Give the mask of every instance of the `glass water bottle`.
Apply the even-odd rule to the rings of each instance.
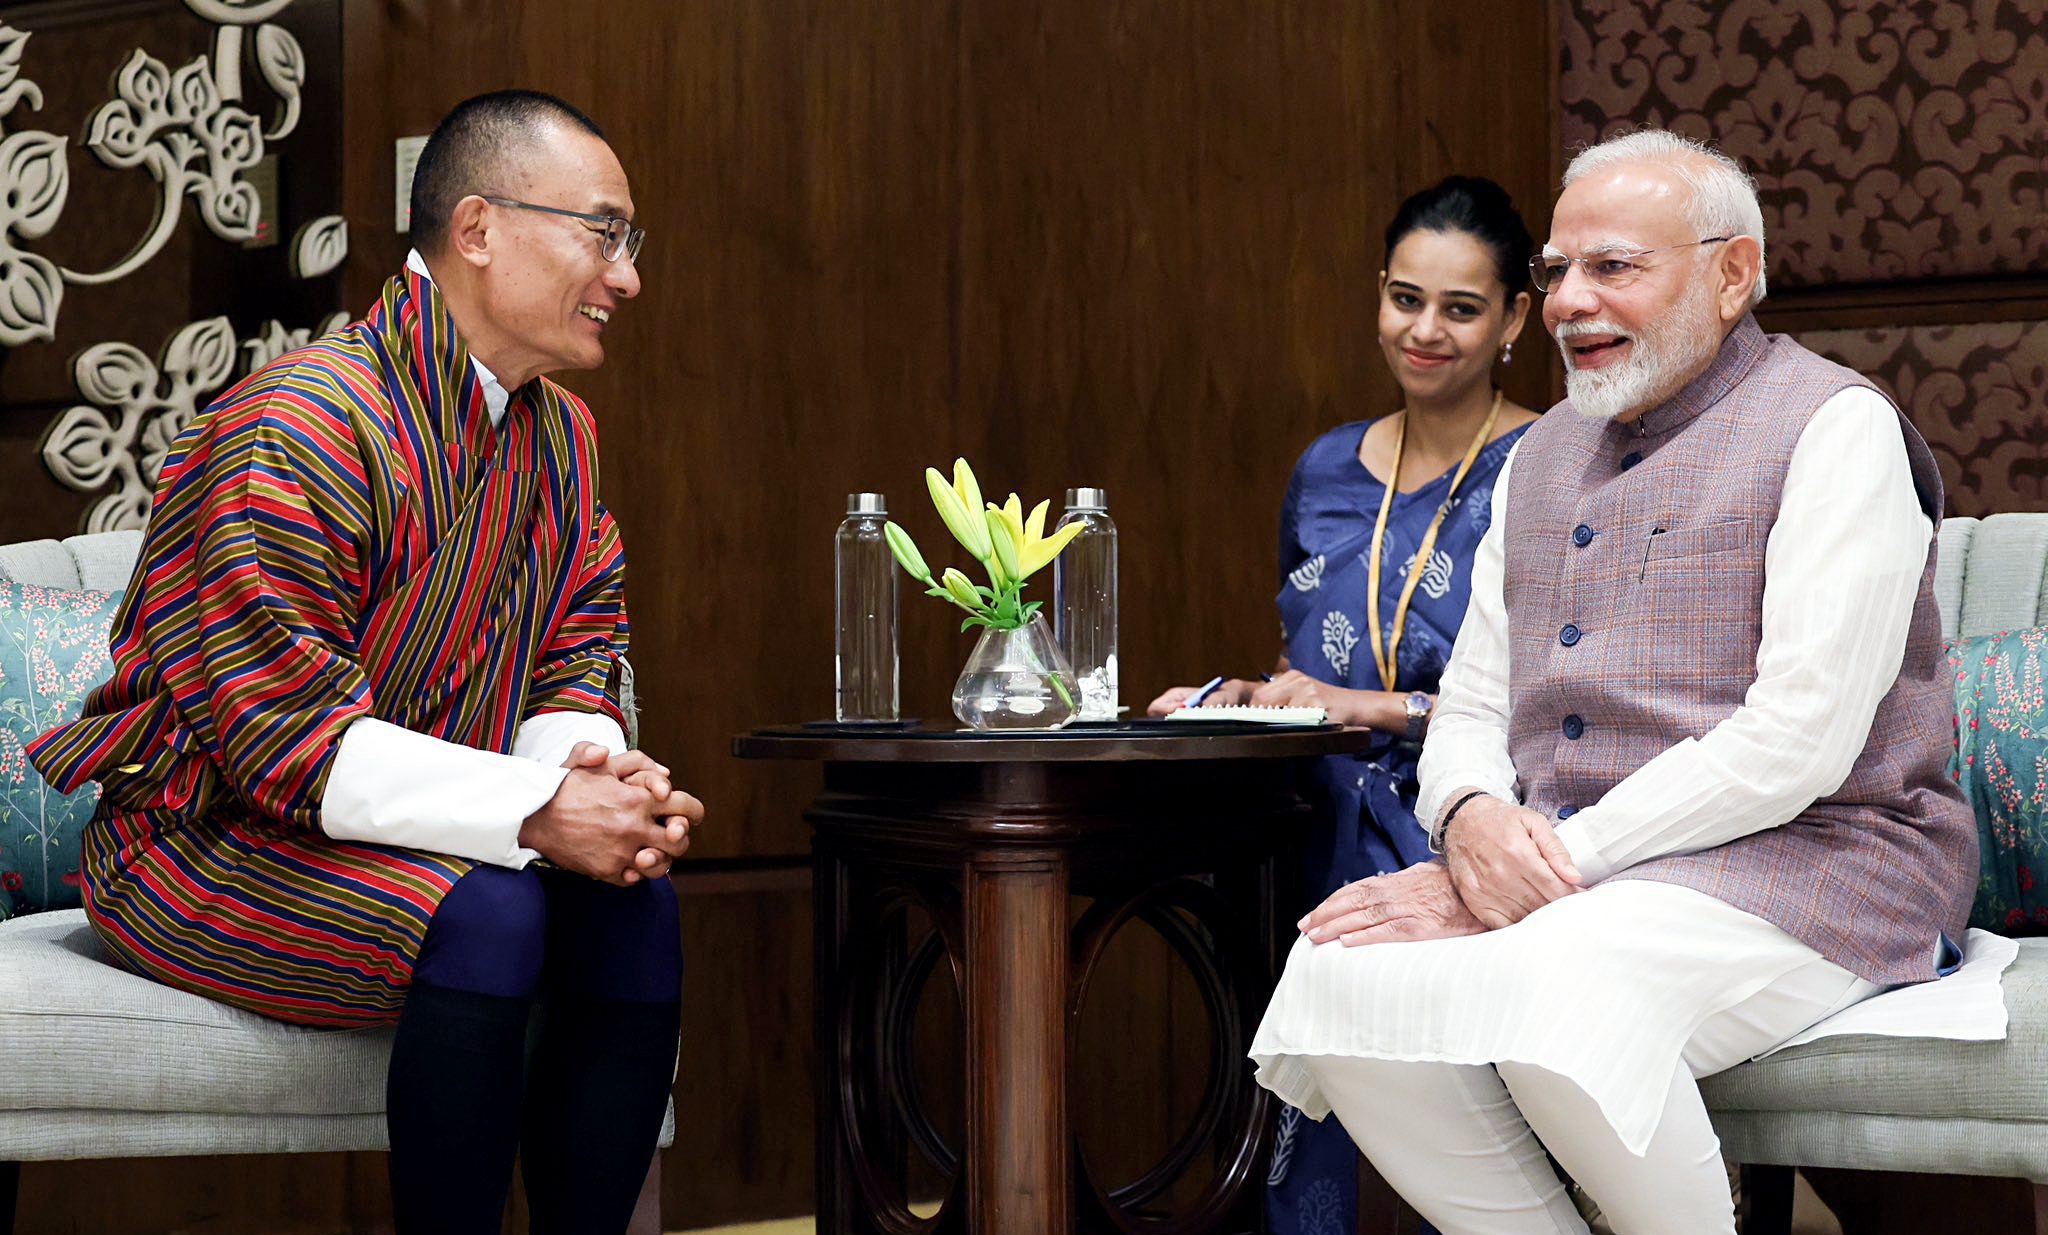
[[[847,515],[835,535],[837,618],[835,653],[835,718],[842,723],[896,722],[899,718],[898,592],[896,568],[884,535],[886,513],[883,494],[857,493],[848,495]]]
[[[1119,701],[1117,642],[1118,608],[1117,531],[1106,511],[1105,490],[1084,486],[1067,490],[1067,510],[1057,527],[1080,521],[1085,527],[1055,560],[1055,634],[1070,663],[1081,688],[1079,720],[1108,721],[1117,718]]]

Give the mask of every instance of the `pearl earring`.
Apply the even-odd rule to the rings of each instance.
[[[1513,345],[1511,341],[1503,344],[1500,356],[1500,363],[1504,365],[1512,364]]]

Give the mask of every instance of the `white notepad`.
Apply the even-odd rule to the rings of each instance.
[[[1164,719],[1178,721],[1253,722],[1280,725],[1321,725],[1327,722],[1327,712],[1320,707],[1236,705],[1178,709],[1168,714]]]

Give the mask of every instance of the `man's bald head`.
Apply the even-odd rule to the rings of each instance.
[[[1561,182],[1566,189],[1578,181],[1627,165],[1650,165],[1667,171],[1691,190],[1684,209],[1685,220],[1699,238],[1718,236],[1748,236],[1756,240],[1760,256],[1751,304],[1762,301],[1766,293],[1763,267],[1764,225],[1755,181],[1730,157],[1711,146],[1665,130],[1645,129],[1617,136],[1580,152],[1570,163]]]
[[[507,170],[525,160],[553,126],[566,125],[604,140],[604,133],[587,115],[560,98],[534,90],[504,90],[476,96],[459,103],[440,121],[422,151],[415,171],[410,200],[410,234],[413,245],[425,256],[439,256],[446,244],[451,215],[458,201],[471,194],[503,192],[509,180]]]

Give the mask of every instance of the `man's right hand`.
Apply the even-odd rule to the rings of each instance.
[[[644,850],[654,850],[675,858],[688,848],[687,836],[677,841],[658,815],[664,801],[644,786],[627,783],[602,770],[573,766],[550,801],[524,821],[519,838],[521,845],[539,852],[556,866],[623,887],[639,881],[645,869],[636,860]]]
[[[1550,902],[1580,890],[1581,877],[1564,844],[1543,814],[1487,794],[1471,800],[1458,811],[1443,837],[1444,864],[1461,900],[1488,930],[1512,924]]]

